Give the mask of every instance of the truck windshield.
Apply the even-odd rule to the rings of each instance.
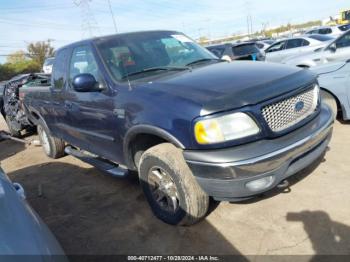
[[[178,71],[179,68],[185,68],[190,64],[197,61],[218,61],[216,57],[207,50],[186,36],[177,32],[170,32],[159,31],[155,32],[139,33],[124,34],[96,40],[96,45],[102,57],[112,76],[118,81],[124,81],[129,75],[133,78],[141,78],[151,74],[158,74],[163,72]],[[176,68],[177,70],[150,70],[148,69],[163,68],[171,69]]]

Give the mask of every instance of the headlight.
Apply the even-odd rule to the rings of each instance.
[[[260,129],[255,122],[251,117],[244,113],[234,113],[232,114],[226,115],[210,119],[198,121],[195,125],[194,129],[196,141],[200,144],[209,144],[218,143],[241,138],[250,136],[259,133]]]

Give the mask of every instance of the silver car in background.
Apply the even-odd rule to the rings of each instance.
[[[350,25],[348,23],[347,25],[329,26],[323,26],[315,28],[306,32],[305,34],[308,35],[318,34],[334,36],[335,37],[337,37],[344,33],[346,31],[350,29]]]
[[[280,63],[284,60],[290,57],[302,54],[306,52],[314,51],[316,49],[321,48],[325,46],[335,38],[329,36],[319,35],[312,35],[308,36],[303,36],[280,40],[271,45],[270,47],[265,50],[266,56],[266,62],[273,62]]]
[[[288,65],[291,65],[308,68],[314,66],[332,62],[342,61],[344,62],[350,59],[350,31],[348,31],[336,39],[323,48],[318,49],[314,51],[306,53],[286,59],[281,62]]]
[[[310,69],[319,75],[318,79],[321,90],[321,95],[324,102],[330,106],[336,116],[338,112],[342,113],[340,115],[343,120],[350,120],[350,60],[344,62],[340,62],[325,64],[320,66],[314,67]]]
[[[45,61],[43,67],[43,72],[46,74],[51,74],[52,72],[53,65],[54,59],[54,57],[52,57],[45,59]]]
[[[0,167],[0,256],[6,261],[6,257],[11,261],[16,261],[15,259],[11,260],[11,256],[30,256],[27,261],[50,261],[54,262],[58,261],[62,262],[67,260],[62,249],[55,238],[44,223],[30,207],[26,201],[24,191],[20,184],[15,183],[13,184]]]

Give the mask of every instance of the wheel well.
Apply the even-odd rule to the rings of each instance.
[[[163,138],[156,135],[148,134],[138,134],[130,141],[129,146],[129,154],[128,156],[131,161],[129,162],[132,164],[131,169],[137,170],[138,164],[140,163],[138,163],[143,152],[144,152],[150,148],[159,144],[170,142]]]
[[[321,87],[321,91],[325,92],[331,95],[335,100],[337,104],[338,113],[337,116],[340,116],[342,119],[342,107],[340,102],[337,96],[336,96],[330,91]]]

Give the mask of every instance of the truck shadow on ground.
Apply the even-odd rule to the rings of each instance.
[[[4,140],[0,141],[0,161],[2,161],[9,157],[10,157],[26,149],[26,148],[25,144],[9,140]]]
[[[324,211],[303,211],[296,213],[287,213],[286,217],[287,221],[295,223],[299,222],[303,223],[305,231],[307,233],[314,250],[316,254],[321,255],[350,255],[350,227],[341,223],[331,220],[330,216]],[[320,257],[315,256],[311,261],[319,261]],[[331,261],[332,257],[330,257],[328,261]],[[325,257],[323,261],[327,261]]]
[[[60,242],[67,254],[195,254],[227,254],[240,255],[239,251],[226,240],[224,236],[213,227],[209,222],[205,220],[191,227],[179,227],[167,225],[153,216],[136,178],[131,177],[123,178],[115,178],[105,175],[94,168],[83,168],[67,163],[56,162],[28,167],[8,174],[12,180],[20,183],[24,186],[28,200],[32,206],[48,225]],[[239,261],[248,261],[242,257]]]

